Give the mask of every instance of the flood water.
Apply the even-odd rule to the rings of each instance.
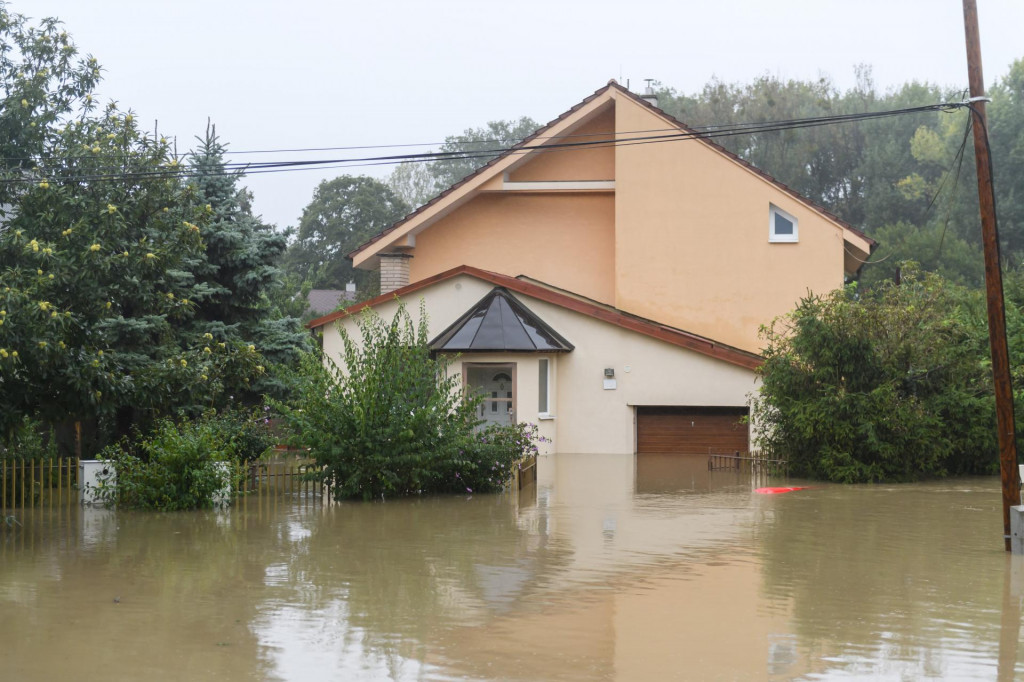
[[[0,680],[698,680],[1013,679],[1024,674],[1019,641],[1024,565],[1003,551],[999,483],[994,477],[897,486],[814,486],[809,489],[775,496],[755,495],[751,479],[734,472],[707,472],[706,461],[654,456],[558,455],[539,459],[538,483],[520,494],[324,505],[286,498],[254,499],[222,512],[147,514],[74,508],[20,513],[21,527],[0,534]]]

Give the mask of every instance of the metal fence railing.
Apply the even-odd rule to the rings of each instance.
[[[249,495],[253,494],[268,495],[314,497],[324,497],[323,485],[312,475],[318,467],[314,463],[301,460],[275,459],[266,461],[260,461],[239,465],[237,478],[238,482],[236,492],[242,495]]]
[[[708,471],[732,470],[748,472],[755,476],[775,477],[788,475],[788,464],[786,460],[769,458],[759,453],[742,453],[738,451],[728,453],[708,452]]]
[[[32,460],[0,460],[0,513],[19,508],[51,508],[77,502],[77,482],[78,460],[73,458],[49,458]]]

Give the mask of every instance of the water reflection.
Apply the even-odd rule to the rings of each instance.
[[[774,522],[759,527],[758,539],[764,565],[765,593],[793,604],[792,624],[802,647],[826,664],[831,677],[940,677],[949,679],[996,678],[1002,613],[1007,609],[1003,588],[1008,566],[999,539],[1000,500],[997,486],[990,479],[905,486],[827,486],[770,499],[774,509]]]
[[[755,496],[750,479],[736,472],[709,472],[700,458],[561,455],[540,458],[537,484],[520,495],[408,500],[323,506],[282,499],[248,500],[228,512],[155,515],[72,508],[25,514],[23,529],[0,537],[0,641],[5,642],[4,675],[16,680],[86,679],[263,679],[526,680],[958,678],[1013,679],[1023,671],[1018,644],[1024,567],[1001,550],[998,481],[987,479],[892,487],[817,486],[790,495]]]

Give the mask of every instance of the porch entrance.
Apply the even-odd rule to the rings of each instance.
[[[470,394],[483,396],[483,400],[477,410],[477,416],[484,421],[481,429],[491,424],[506,425],[515,423],[516,399],[516,364],[466,363],[463,365],[464,383]]]

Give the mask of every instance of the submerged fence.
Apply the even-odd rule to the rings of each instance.
[[[28,508],[52,508],[80,503],[79,484],[80,461],[76,458],[39,460],[0,460],[0,515],[6,515],[9,511]],[[248,498],[258,497],[289,498],[323,502],[330,499],[330,494],[316,475],[318,466],[311,461],[286,457],[269,460],[235,464],[232,488],[238,503],[245,504]],[[520,489],[537,480],[536,456],[519,463],[514,472],[513,489]]]
[[[781,459],[771,459],[760,453],[716,452],[711,451],[708,456],[708,471],[732,470],[744,472],[748,472],[756,477],[775,477],[788,475],[788,461]]]
[[[264,494],[310,497],[324,497],[324,491],[322,483],[314,477],[318,466],[311,462],[300,460],[276,459],[237,465],[237,478],[236,492],[241,495]]]
[[[50,458],[35,460],[0,460],[0,515],[14,510],[29,508],[51,508],[79,503],[79,460],[75,458]],[[310,498],[324,498],[322,485],[310,475],[316,470],[312,463],[300,460],[275,460],[235,464],[234,491],[242,498],[253,496],[286,496]]]
[[[78,460],[72,458],[66,459],[49,458],[34,460],[0,460],[0,512],[18,508],[31,507],[47,508],[64,505],[77,501],[77,486]]]

